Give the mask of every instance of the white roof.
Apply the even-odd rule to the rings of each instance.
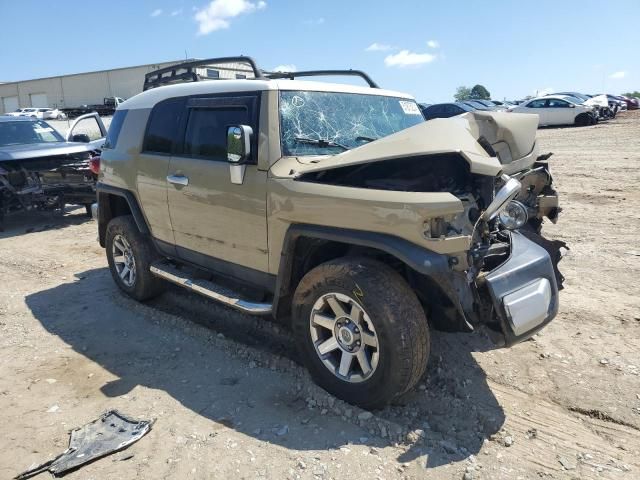
[[[208,80],[170,85],[150,89],[131,98],[119,105],[118,109],[144,109],[151,108],[157,103],[168,98],[201,94],[243,92],[274,90],[290,90],[317,91],[377,95],[413,99],[411,95],[399,92],[364,86],[309,81],[278,79],[279,80],[243,79],[237,80],[232,79],[228,80]]]

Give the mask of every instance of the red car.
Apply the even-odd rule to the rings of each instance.
[[[640,107],[640,100],[636,97],[628,97],[621,95],[618,97],[625,102],[628,110],[632,110],[639,109]]]

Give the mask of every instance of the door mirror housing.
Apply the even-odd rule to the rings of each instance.
[[[227,159],[230,164],[237,165],[241,165],[247,163],[251,157],[251,138],[253,134],[253,131],[251,127],[246,125],[236,125],[227,127]]]
[[[91,142],[89,135],[82,133],[80,134],[74,134],[71,139],[72,142],[87,143]]]
[[[570,108],[574,108],[577,106],[574,104],[570,103],[569,106]]]

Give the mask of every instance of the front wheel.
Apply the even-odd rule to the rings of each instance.
[[[158,256],[151,242],[141,234],[132,216],[128,215],[114,218],[109,222],[106,232],[105,245],[109,267],[114,280],[121,290],[133,298],[140,301],[152,298],[161,293],[163,289],[162,280],[152,275],[150,271],[150,265]]]
[[[420,379],[426,368],[429,351],[429,331],[424,311],[414,292],[399,274],[384,263],[367,258],[343,258],[324,263],[306,274],[296,289],[293,301],[293,328],[295,340],[301,355],[315,382],[329,392],[350,403],[366,408],[380,408],[411,389]]]

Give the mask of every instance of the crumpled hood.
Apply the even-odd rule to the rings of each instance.
[[[54,142],[49,143],[27,144],[0,146],[0,161],[24,160],[43,157],[73,154],[85,152],[89,152],[93,150],[90,145],[82,143],[66,142]]]
[[[414,126],[356,148],[331,156],[284,157],[272,166],[271,173],[277,177],[296,177],[302,174],[363,163],[430,154],[458,153],[468,161],[472,173],[493,176],[499,175],[503,169],[503,165],[526,156],[534,150],[538,119],[537,115],[496,112],[472,112],[446,119],[434,119]],[[498,156],[491,157],[477,140],[483,137],[493,147]]]

